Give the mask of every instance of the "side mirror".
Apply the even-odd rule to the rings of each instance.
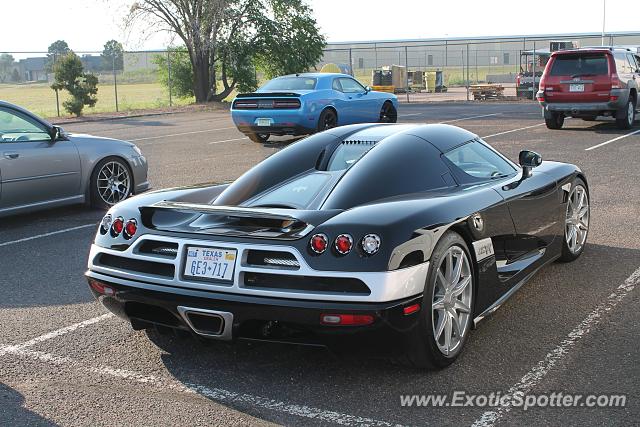
[[[366,86],[365,89],[365,94],[372,91],[372,88],[370,86]]]
[[[538,166],[542,163],[542,156],[534,151],[524,150],[519,153],[519,163],[523,170],[523,178],[527,178],[531,176],[531,169],[532,169]]]
[[[54,125],[49,131],[49,135],[51,139],[52,142],[55,142],[58,138],[58,137],[62,136],[63,132],[62,128],[58,126]]]

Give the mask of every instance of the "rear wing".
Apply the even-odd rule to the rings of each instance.
[[[167,201],[161,201],[149,206],[143,206],[139,208],[143,225],[147,228],[156,230],[183,233],[194,233],[214,235],[291,240],[303,237],[319,224],[340,211],[333,210],[322,211],[270,208],[259,208],[228,206],[223,206]]]

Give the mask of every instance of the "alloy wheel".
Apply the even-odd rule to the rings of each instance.
[[[469,260],[465,251],[460,246],[451,246],[443,256],[438,267],[436,279],[433,291],[432,304],[432,321],[433,335],[440,352],[446,355],[450,355],[459,349],[468,331],[471,312],[471,305],[473,290],[473,278]]]
[[[576,185],[570,194],[567,205],[565,228],[565,237],[567,245],[572,254],[577,254],[582,249],[586,241],[588,231],[590,211],[589,208],[589,202],[586,190],[582,185]]]
[[[632,126],[634,121],[635,109],[633,102],[629,102],[628,104],[627,119],[629,125]]]
[[[113,205],[125,199],[130,193],[131,182],[129,172],[125,166],[118,162],[114,161],[110,161],[103,166],[98,173],[97,178],[97,190],[100,197],[106,204]]]

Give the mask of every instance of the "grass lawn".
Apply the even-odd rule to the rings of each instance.
[[[43,117],[53,117],[57,116],[55,92],[45,82],[36,84],[0,84],[0,99],[19,105]],[[139,109],[164,107],[169,106],[168,91],[158,83],[129,83],[127,84],[118,84],[118,106],[120,111]],[[84,108],[83,114],[111,112],[115,111],[115,99],[114,86],[110,84],[98,84],[98,101],[94,108]],[[58,94],[60,98],[60,116],[68,116],[61,103],[69,97],[68,92],[62,91]],[[194,99],[179,99],[173,98],[173,105],[186,105],[194,102]]]

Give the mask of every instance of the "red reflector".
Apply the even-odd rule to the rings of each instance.
[[[544,102],[545,98],[542,96],[538,97],[537,96],[537,100],[540,102]]]
[[[355,326],[368,325],[373,323],[374,319],[373,315],[349,314],[321,314],[321,324],[326,325],[349,326]]]
[[[111,296],[111,295],[115,295],[115,290],[111,287],[100,282],[90,279],[89,282],[90,287],[100,294]]]
[[[335,243],[335,247],[337,252],[343,255],[349,253],[352,247],[353,241],[350,235],[346,234],[341,234],[336,238]]]
[[[137,231],[137,223],[135,219],[130,219],[126,224],[124,230],[124,237],[128,239],[135,235]]]
[[[409,315],[418,312],[420,309],[420,304],[412,304],[414,305],[407,306],[403,308],[403,311],[405,315]]]
[[[112,233],[114,237],[118,235],[123,231],[124,227],[124,221],[122,217],[118,217],[113,221],[112,226]]]
[[[610,96],[610,101],[617,101],[619,97],[617,96]]]
[[[326,250],[328,242],[327,236],[323,234],[317,234],[311,237],[310,244],[311,248],[315,253],[320,254],[324,252]]]

